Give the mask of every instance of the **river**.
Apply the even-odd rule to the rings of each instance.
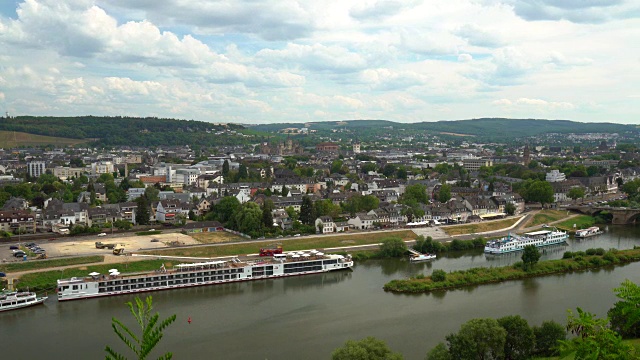
[[[640,263],[608,269],[550,276],[429,294],[405,295],[386,293],[381,288],[389,280],[422,274],[429,275],[433,269],[454,270],[480,266],[501,266],[520,260],[517,254],[488,258],[479,250],[444,255],[432,263],[412,264],[403,259],[373,260],[357,263],[352,271],[348,271],[272,280],[257,281],[151,293],[155,309],[163,317],[177,313],[177,321],[167,329],[158,349],[172,351],[176,359],[328,359],[333,350],[347,340],[374,336],[383,340],[395,351],[402,352],[406,359],[423,359],[426,353],[449,333],[457,331],[462,323],[477,317],[497,317],[519,314],[535,326],[546,320],[566,321],[567,310],[580,307],[603,317],[616,300],[612,292],[624,279],[639,282]],[[124,303],[133,300],[133,295],[59,303],[52,297],[44,305],[0,314],[0,337],[3,343],[3,359],[87,359],[104,358],[104,345],[123,349],[111,328],[111,318],[116,317],[133,327],[133,319]],[[568,245],[545,250],[543,259],[561,258],[564,251],[584,250],[593,247],[628,249],[640,244],[640,227],[631,226],[621,227],[610,226],[605,234],[584,240],[570,240]]]

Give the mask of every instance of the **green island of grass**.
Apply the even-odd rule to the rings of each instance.
[[[640,249],[620,250],[612,249],[601,254],[588,255],[581,253],[569,253],[570,257],[558,260],[551,260],[539,262],[529,271],[524,270],[521,262],[508,266],[496,268],[481,267],[447,273],[440,281],[434,281],[431,276],[425,277],[421,275],[405,280],[393,280],[383,286],[385,291],[401,293],[417,293],[451,289],[527,278],[559,273],[564,273],[624,264],[640,261]]]

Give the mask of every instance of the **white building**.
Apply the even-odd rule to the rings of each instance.
[[[353,153],[357,154],[361,153],[361,144],[358,142],[357,142],[353,144]]]
[[[28,163],[28,172],[31,177],[38,177],[46,172],[46,165],[44,161],[32,161]]]
[[[114,171],[114,166],[113,162],[109,161],[105,161],[107,162],[102,162],[92,163],[91,166],[91,171],[93,175],[102,174],[113,173]]]
[[[566,175],[558,170],[551,170],[550,172],[546,173],[546,181],[549,182],[558,182],[565,181],[566,179]]]

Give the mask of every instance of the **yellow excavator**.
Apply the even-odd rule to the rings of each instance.
[[[124,244],[117,244],[113,249],[113,254],[116,255],[120,255],[124,254],[125,247]]]

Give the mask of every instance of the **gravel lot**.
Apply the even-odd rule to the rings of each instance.
[[[37,243],[41,248],[45,249],[49,258],[68,256],[107,255],[112,255],[111,249],[98,249],[94,246],[96,241],[100,241],[104,243],[124,244],[126,252],[134,252],[141,249],[153,249],[170,247],[170,242],[178,242],[182,245],[186,245],[199,244],[199,242],[187,235],[179,233],[169,233],[163,234],[138,236],[128,234],[125,236],[117,234],[99,237],[95,235],[78,238],[69,238],[64,240],[50,241],[27,241]],[[12,245],[17,245],[17,242],[0,245],[0,261],[21,261],[12,256],[12,250],[8,249]],[[151,239],[158,239],[158,242],[152,242]]]

